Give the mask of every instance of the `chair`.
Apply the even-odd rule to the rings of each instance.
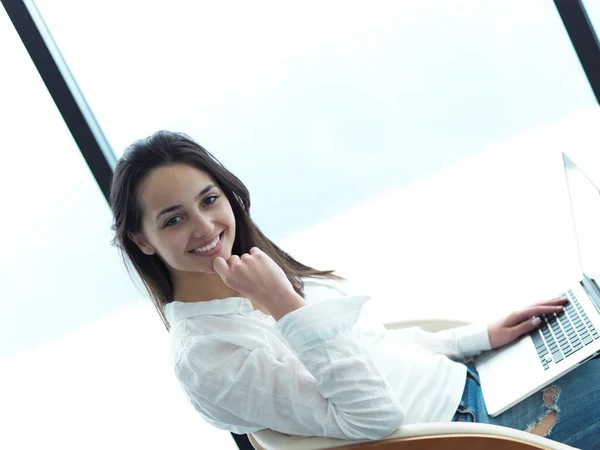
[[[356,449],[409,450],[423,450],[427,449],[446,450],[527,450],[536,449],[559,450],[573,450],[573,447],[522,431],[490,424],[458,422],[448,423],[426,423],[405,425],[381,440],[373,441],[345,440],[329,438],[297,436],[281,433],[267,429],[248,435],[250,441],[256,450],[308,450],[327,449],[352,450]],[[393,322],[385,325],[388,330],[418,326],[427,331],[433,332],[469,324],[463,321],[439,320]]]

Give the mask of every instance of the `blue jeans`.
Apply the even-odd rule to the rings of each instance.
[[[553,440],[585,450],[592,449],[600,449],[600,358],[594,358],[554,382],[548,389],[532,395],[498,416],[492,417],[488,415],[479,383],[479,376],[472,364],[467,365],[468,373],[462,399],[453,421],[475,422],[488,423],[528,431],[553,410],[557,412],[557,419],[546,437]]]

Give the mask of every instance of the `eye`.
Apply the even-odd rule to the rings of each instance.
[[[171,217],[165,224],[164,227],[170,227],[176,225],[181,220],[175,220],[177,219],[181,219],[181,217],[179,216],[173,216],[175,217]]]
[[[203,202],[207,206],[212,204],[215,203],[218,198],[218,196],[216,195],[212,195],[207,197],[206,197]]]

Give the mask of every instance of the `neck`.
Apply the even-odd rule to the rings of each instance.
[[[207,301],[241,296],[238,292],[228,287],[222,280],[218,274],[199,273],[189,272],[177,272],[172,274],[174,293],[174,300],[184,302],[190,302]]]

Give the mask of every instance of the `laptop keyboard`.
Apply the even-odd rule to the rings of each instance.
[[[530,333],[540,360],[546,371],[552,362],[558,363],[600,337],[572,291],[568,289],[567,294],[570,301],[564,305],[565,310],[559,314],[545,315],[541,316],[543,323],[535,330]]]

